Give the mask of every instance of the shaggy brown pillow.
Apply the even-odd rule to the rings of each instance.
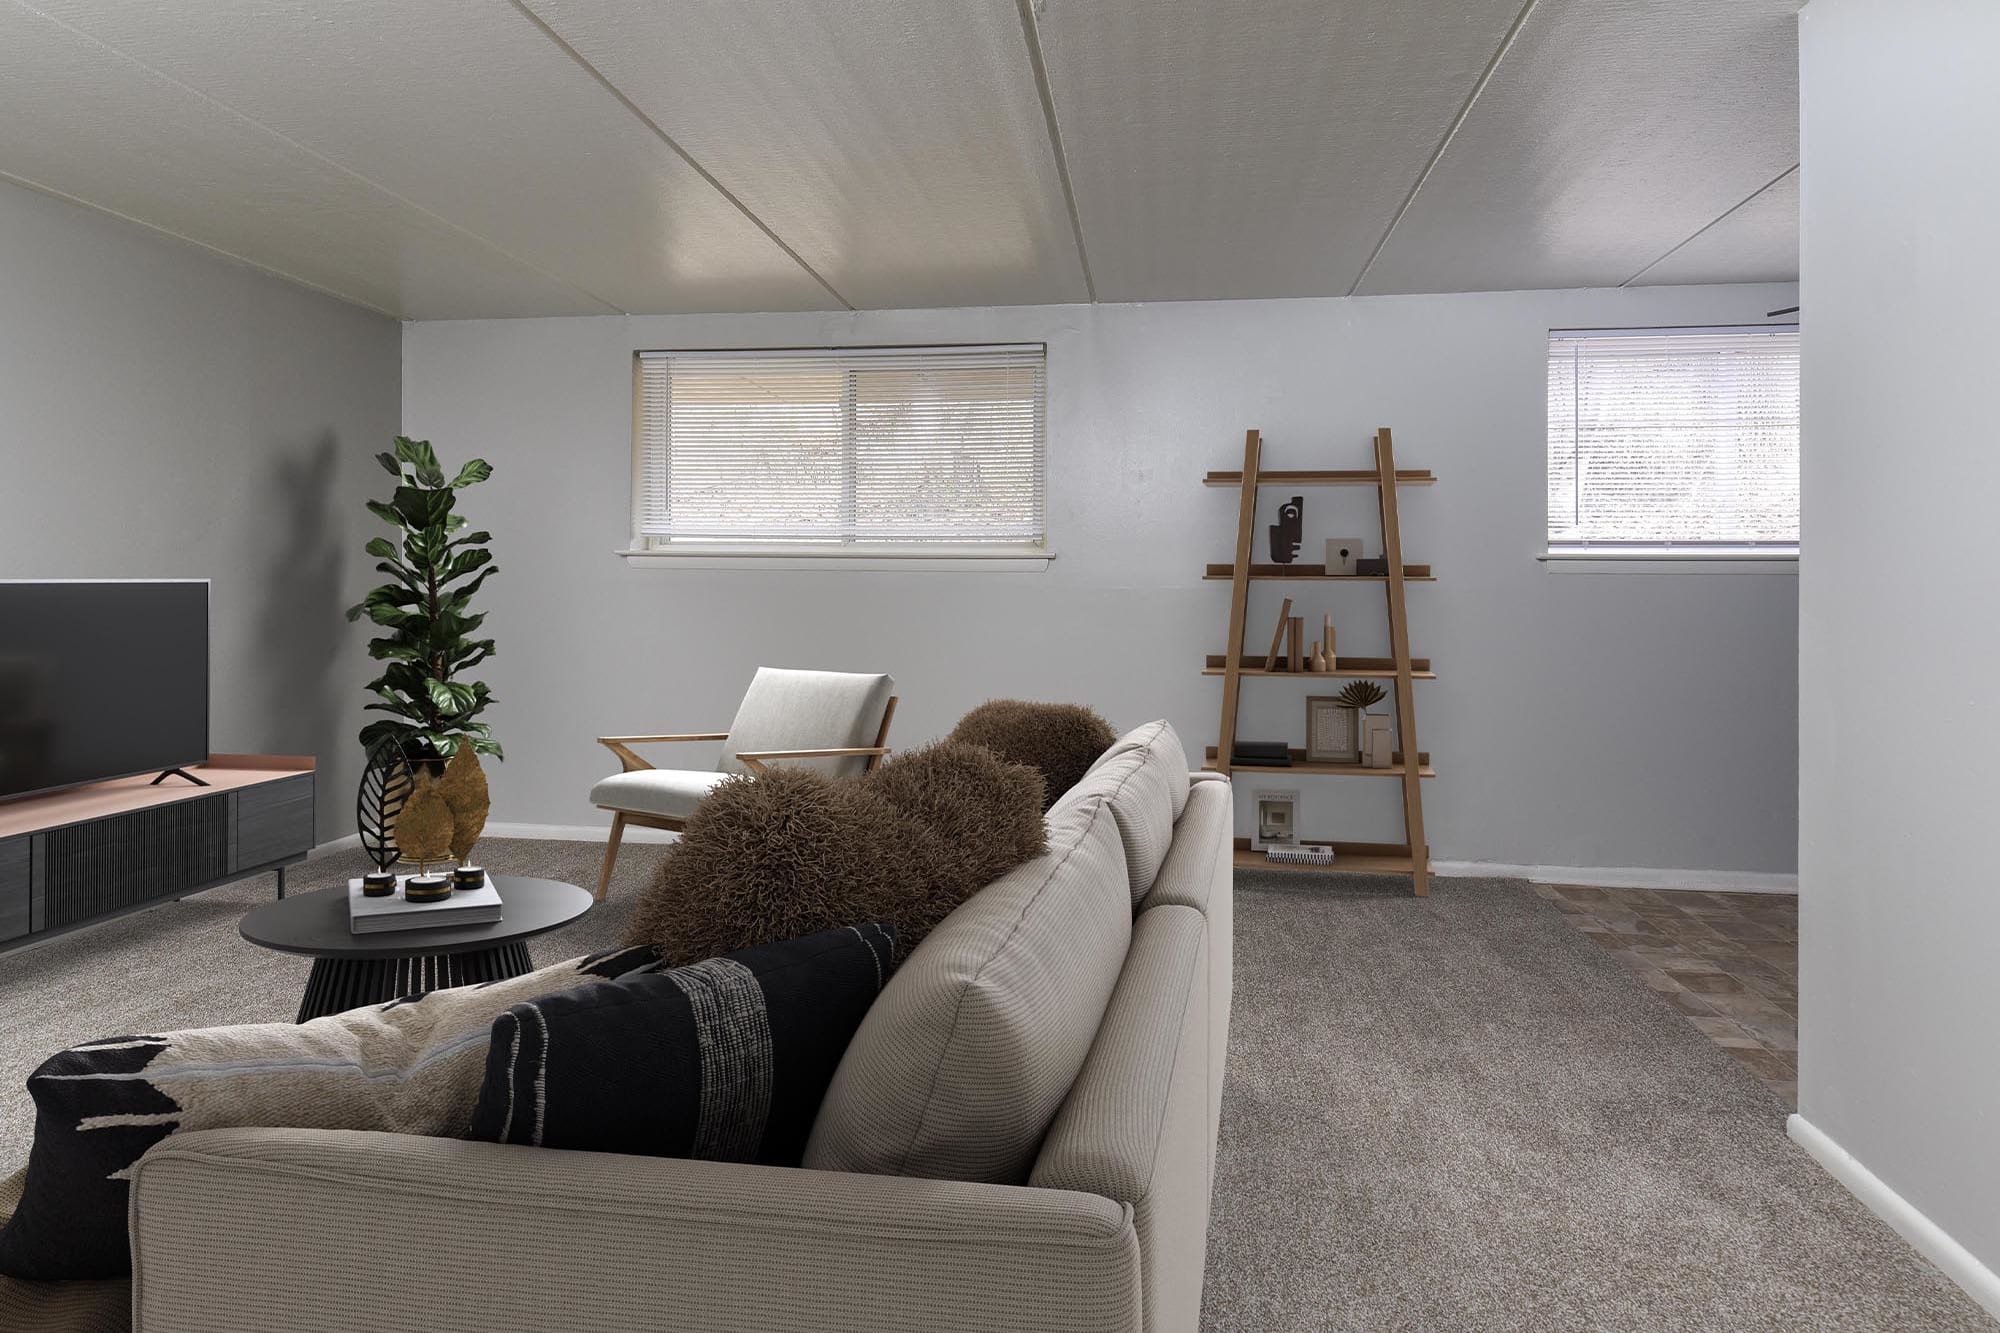
[[[1034,768],[1044,776],[1043,807],[1045,811],[1086,775],[1091,766],[1118,738],[1110,724],[1092,709],[1078,705],[993,699],[971,710],[959,722],[948,739],[987,747],[1005,760]]]
[[[778,764],[765,774],[727,779],[701,801],[635,909],[627,942],[654,946],[675,967],[770,941],[796,938],[862,921],[883,921],[895,929],[897,962],[961,901],[1046,847],[1037,774],[978,747],[944,742],[889,758],[870,775],[840,778]]]

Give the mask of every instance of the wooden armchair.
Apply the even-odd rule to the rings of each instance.
[[[614,815],[596,898],[605,898],[625,827],[630,824],[679,832],[707,792],[729,776],[767,771],[767,764],[781,760],[808,763],[834,774],[866,772],[887,755],[886,741],[897,703],[891,676],[759,668],[728,731],[629,736],[605,736],[596,738],[620,759],[622,771],[595,784],[590,800]],[[657,768],[631,748],[636,745],[696,741],[723,742],[722,755],[712,770]]]

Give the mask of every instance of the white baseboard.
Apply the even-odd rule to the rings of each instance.
[[[1443,876],[1511,878],[1543,883],[1589,885],[1595,887],[1789,894],[1798,894],[1797,875],[1709,869],[1674,869],[1643,867],[1591,867],[1528,865],[1474,861],[1433,860],[1433,875]]]
[[[1793,1113],[1787,1123],[1789,1136],[1864,1204],[1987,1311],[2000,1319],[2000,1277],[1838,1144],[1801,1115]]]
[[[487,822],[482,837],[592,842],[602,845],[608,838],[609,826],[566,825],[514,822]],[[626,844],[671,842],[677,839],[677,834],[662,830],[633,826],[626,829],[622,842]],[[359,834],[349,835],[316,845],[308,855],[308,860],[359,847]]]

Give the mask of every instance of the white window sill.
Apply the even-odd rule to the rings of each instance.
[[[1550,573],[1577,574],[1743,574],[1797,576],[1799,556],[1797,551],[1750,548],[1568,548],[1548,550],[1536,557]]]
[[[715,570],[895,572],[941,572],[1020,573],[1044,571],[1055,555],[1042,546],[953,547],[938,545],[920,548],[843,546],[785,548],[730,546],[719,543],[697,547],[629,548],[615,552],[633,567],[688,571]]]

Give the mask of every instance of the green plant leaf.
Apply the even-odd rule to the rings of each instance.
[[[481,547],[456,551],[443,565],[439,576],[441,582],[450,582],[488,565],[493,559],[493,553],[488,549]]]
[[[403,521],[400,515],[389,504],[374,500],[369,500],[364,503],[369,512],[393,526],[402,527]]]
[[[384,559],[397,559],[399,554],[394,544],[385,538],[376,537],[369,540],[363,548],[365,553]]]
[[[429,529],[442,527],[450,512],[454,499],[454,493],[448,489],[429,489],[417,487],[400,486],[395,490],[392,507],[399,519],[409,529]]]
[[[450,487],[455,490],[487,480],[493,473],[491,465],[482,459],[474,459],[464,465],[450,483]]]
[[[430,698],[442,715],[456,718],[481,701],[471,686],[431,679],[426,684]]]
[[[399,460],[410,465],[419,482],[426,487],[442,487],[445,483],[443,471],[430,443],[399,436],[394,439],[395,454]]]
[[[489,531],[478,530],[456,538],[448,544],[454,548],[475,545],[482,545],[488,543],[492,540],[492,535]]]
[[[402,467],[394,455],[388,452],[383,452],[374,456],[376,460],[391,476],[395,477],[400,481],[402,477]]]

